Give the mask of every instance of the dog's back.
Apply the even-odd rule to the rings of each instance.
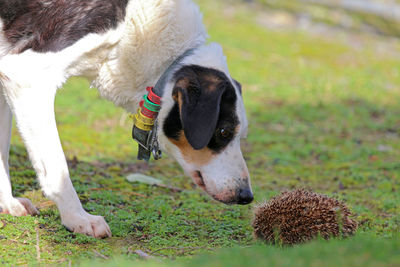
[[[58,0],[2,0],[0,3],[0,15],[3,26],[3,33],[4,39],[8,42],[7,46],[11,49],[12,53],[20,53],[29,49],[38,52],[57,52],[71,45],[89,33],[101,33],[113,28],[117,27],[119,21],[124,19],[127,2],[127,0],[94,0],[88,1],[72,0],[68,1]]]

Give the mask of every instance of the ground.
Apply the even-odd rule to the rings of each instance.
[[[294,28],[275,28],[261,22],[265,14],[261,8],[235,2],[202,0],[200,4],[212,40],[222,43],[227,55],[232,76],[242,83],[250,126],[249,135],[242,145],[251,175],[256,202],[267,200],[281,191],[297,188],[305,188],[337,198],[347,203],[360,225],[355,237],[330,241],[318,240],[306,245],[291,247],[268,246],[254,240],[251,227],[252,206],[228,206],[215,202],[194,186],[172,159],[168,157],[148,165],[136,160],[136,145],[130,138],[131,122],[124,111],[99,98],[96,89],[90,89],[87,82],[77,78],[71,79],[59,93],[56,100],[57,120],[61,139],[69,163],[72,180],[85,209],[94,214],[104,216],[111,228],[114,237],[100,240],[68,232],[60,223],[59,214],[54,205],[42,196],[24,148],[15,128],[11,151],[11,173],[15,195],[29,198],[40,208],[41,216],[16,218],[0,214],[0,263],[5,265],[28,264],[77,264],[92,265],[94,259],[100,263],[130,265],[134,261],[142,261],[140,254],[154,258],[140,265],[222,266],[264,265],[332,266],[345,265],[400,266],[400,129],[400,42],[377,35],[327,31],[323,34]],[[147,174],[163,181],[168,187],[159,187],[127,182],[126,175],[137,172]]]

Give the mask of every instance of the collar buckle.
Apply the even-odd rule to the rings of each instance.
[[[158,140],[157,136],[158,126],[158,120],[156,120],[154,124],[153,130],[149,132],[149,138],[151,139],[148,147],[149,147],[152,153],[155,160],[158,160],[162,158],[162,153],[160,149]]]
[[[150,161],[151,153],[156,161],[162,157],[162,153],[159,147],[159,144],[157,140],[157,135],[155,129],[150,131],[146,131],[136,128],[138,127],[133,127],[132,136],[134,140],[138,143],[138,159],[141,160]]]

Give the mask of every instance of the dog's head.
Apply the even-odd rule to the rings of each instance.
[[[162,110],[159,115],[160,124],[159,135],[160,144],[164,150],[173,156],[197,185],[218,201],[229,204],[249,204],[253,199],[248,169],[242,155],[240,147],[240,139],[247,134],[247,122],[241,92],[240,84],[230,77],[221,48],[216,43],[197,49],[193,55],[189,56],[175,72],[166,88],[163,98]]]

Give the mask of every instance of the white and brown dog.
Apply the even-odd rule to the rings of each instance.
[[[62,224],[72,231],[98,237],[110,236],[111,232],[103,217],[88,214],[83,208],[70,180],[66,161],[58,135],[54,111],[54,99],[57,91],[70,76],[80,76],[88,78],[96,86],[103,97],[133,113],[137,110],[139,101],[145,93],[146,87],[154,85],[172,63],[186,51],[191,50],[170,72],[164,85],[161,110],[158,117],[158,141],[162,149],[174,157],[195,183],[215,199],[228,204],[247,204],[253,200],[248,171],[240,149],[240,138],[246,136],[247,124],[240,86],[230,75],[222,49],[218,44],[206,44],[207,35],[202,22],[202,16],[197,6],[188,0],[0,0],[0,206],[3,212],[18,216],[37,213],[30,200],[13,198],[9,175],[8,158],[13,114],[44,193],[55,202],[60,212]]]

